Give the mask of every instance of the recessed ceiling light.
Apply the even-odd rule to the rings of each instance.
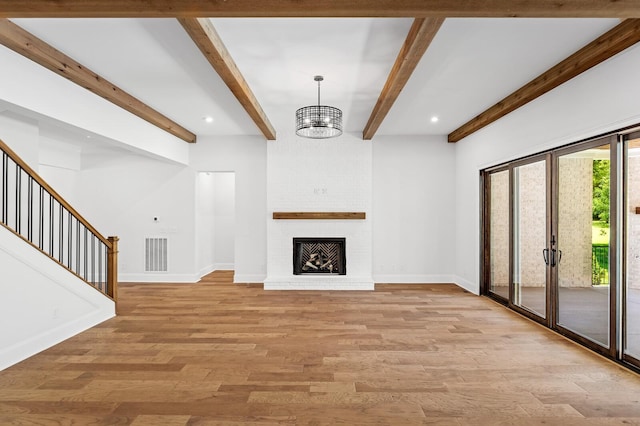
[[[204,121],[208,123],[212,123],[214,121],[213,117],[209,116],[207,116],[203,118]]]
[[[436,116],[432,116],[430,121],[433,123],[437,123],[439,120],[440,119]]]

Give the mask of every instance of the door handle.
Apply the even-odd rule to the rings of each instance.
[[[559,254],[558,258],[557,263],[559,266],[562,256],[562,250],[558,250],[558,254]]]
[[[549,253],[549,249],[543,249],[543,257],[546,265],[549,265],[549,256],[548,258]]]
[[[561,250],[557,251],[556,249],[552,249],[551,252],[551,265],[552,267],[557,265],[560,261],[562,256],[562,252]],[[557,263],[556,262],[556,253],[559,252],[559,255]]]

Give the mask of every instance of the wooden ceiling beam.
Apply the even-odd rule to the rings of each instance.
[[[596,39],[584,47],[480,114],[458,128],[448,135],[448,142],[457,142],[490,124],[584,72],[639,42],[640,38],[640,19],[628,19]]]
[[[640,2],[633,0],[474,0],[469,1],[451,0],[329,0],[322,1],[312,0],[147,0],[141,1],[119,0],[1,0],[0,5],[0,17],[588,17],[629,18],[640,17]]]
[[[444,18],[416,18],[398,55],[380,95],[374,107],[363,133],[363,139],[367,140],[371,140],[398,97],[404,87],[444,21]]]
[[[208,18],[178,18],[178,20],[208,61],[216,71],[264,135],[267,140],[275,140],[276,132],[237,66]]]
[[[196,142],[196,135],[147,105],[76,61],[7,19],[0,19],[0,43],[10,49],[80,86],[139,117],[167,132],[187,142],[192,143]],[[62,98],[59,102],[65,102]]]

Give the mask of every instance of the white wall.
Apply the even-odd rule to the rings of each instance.
[[[204,276],[214,270],[215,256],[214,258],[215,235],[214,227],[215,227],[214,207],[215,189],[215,177],[213,173],[209,172],[197,172],[196,204],[195,235],[196,254],[196,266],[200,276]]]
[[[446,138],[441,136],[422,137],[376,136],[372,142],[373,154],[373,270],[375,283],[452,283],[455,270],[455,171],[455,145],[446,143]]]
[[[335,289],[344,290],[373,288],[372,268],[372,223],[371,210],[372,188],[372,142],[362,140],[361,135],[345,134],[336,139],[318,140],[301,138],[292,133],[279,138],[268,146],[268,194],[267,236],[268,251],[267,255],[268,275],[264,289]],[[292,263],[292,241],[294,237],[344,237],[346,241],[346,275],[294,275]],[[366,220],[272,220],[273,211],[286,212],[366,212]]]
[[[201,276],[195,262],[195,199],[196,181],[194,171],[186,166],[122,150],[102,151],[87,161],[77,144],[70,143],[47,127],[43,127],[38,121],[6,111],[0,114],[0,138],[35,170],[67,201],[104,236],[114,235],[120,237],[119,272],[120,281],[183,282],[196,282]],[[168,273],[144,273],[144,241],[145,237],[165,237],[169,239]],[[158,222],[153,221],[153,217],[160,217]]]
[[[45,136],[40,131],[39,148],[39,166],[37,170],[38,174],[47,182],[54,185],[54,190],[73,206],[77,198],[77,194],[78,174],[81,168],[81,150],[76,146],[52,139]]]
[[[214,179],[213,219],[215,232],[214,247],[215,261],[214,268],[217,270],[230,270],[234,269],[235,244],[235,237],[236,233],[235,224],[235,172],[216,172],[212,174]]]
[[[110,139],[115,143],[184,164],[188,163],[188,147],[183,141],[87,90],[56,74],[4,46],[0,46],[0,78],[5,84],[0,85],[0,99],[36,114],[64,122]]]
[[[33,169],[37,172],[39,163],[39,130],[37,126],[37,122],[28,118],[18,116],[10,111],[4,111],[0,113],[0,139],[24,161]]]
[[[99,159],[93,156],[88,160],[63,141],[39,135],[38,123],[5,117],[5,133],[10,141],[20,140],[27,142],[16,145],[33,158],[36,164],[32,165],[77,210],[105,236],[114,235],[120,237],[119,273],[120,281],[155,282],[196,282],[203,275],[216,268],[235,269],[237,282],[262,282],[266,275],[266,183],[266,141],[261,137],[232,137],[228,140],[204,139],[194,146],[193,167],[167,162],[125,151],[103,153]],[[144,237],[165,237],[169,239],[169,271],[165,273],[145,273],[144,268]],[[199,187],[197,170],[213,171],[209,189]],[[207,226],[216,222],[215,215],[220,223],[219,238],[214,238],[214,229]],[[201,189],[210,194],[204,202],[196,191]],[[219,203],[210,202],[219,197]],[[217,175],[218,183],[212,178]]]
[[[195,245],[195,224],[196,176],[193,170],[185,166],[167,163],[132,154],[122,154],[115,159],[83,169],[80,173],[78,187],[77,210],[105,236],[114,235],[119,237],[119,281],[160,282],[196,282],[200,277],[196,268]],[[144,273],[146,237],[168,238],[168,272]]]
[[[235,270],[234,281],[239,283],[246,282],[263,282],[266,276],[266,223],[266,153],[268,144],[273,143],[260,136],[249,137],[232,136],[224,138],[200,137],[198,143],[190,145],[191,167],[197,171],[206,171],[235,172],[235,231],[234,266]]]
[[[5,368],[66,339],[115,315],[115,305],[112,301],[0,225],[0,370]],[[73,164],[78,165],[78,156],[70,152],[46,151],[37,121],[18,116],[10,112],[2,112],[0,116],[0,138],[32,168],[49,181],[57,181],[56,190],[67,199],[74,197],[77,174]],[[41,159],[47,165],[39,165]]]
[[[0,370],[16,363],[99,323],[115,315],[115,304],[109,299],[0,225]]]
[[[198,172],[196,203],[196,256],[199,274],[203,276],[215,270],[234,270],[235,242],[235,172]]]
[[[506,161],[579,140],[640,122],[640,88],[637,71],[640,67],[640,46],[635,46],[579,76],[456,144],[456,275],[455,279],[458,284],[475,293],[479,293],[479,237],[480,233],[479,216],[479,170]]]
[[[52,187],[62,198],[73,206],[78,204],[75,202],[77,198],[77,187],[79,180],[78,178],[79,172],[77,171],[65,168],[46,165],[40,165],[38,173],[46,182],[53,186]]]
[[[482,168],[604,132],[640,122],[640,87],[635,70],[640,69],[640,48],[634,47],[565,84],[486,128],[453,145],[425,138],[426,144],[415,138],[377,136],[371,143],[373,194],[372,199],[372,269],[378,281],[439,281],[454,273],[453,280],[473,292],[479,292],[479,200],[478,173]],[[130,155],[105,160],[79,172],[79,182],[73,185],[69,172],[42,169],[44,174],[57,175],[65,192],[75,192],[79,210],[105,234],[121,236],[121,275],[126,278],[143,278],[153,280],[158,277],[140,277],[143,253],[141,249],[145,236],[168,235],[173,248],[170,260],[171,276],[165,275],[161,279],[198,280],[199,270],[195,256],[196,171],[236,172],[236,234],[234,258],[237,282],[262,282],[266,276],[268,210],[267,205],[267,148],[280,141],[269,142],[260,137],[232,137],[202,137],[197,144],[189,145],[190,166],[181,166]],[[0,116],[0,137],[37,169],[39,158],[39,137],[37,123],[2,112]],[[435,233],[430,223],[437,223],[437,252],[425,252],[416,235]],[[455,210],[455,216],[447,216],[445,206],[440,214],[429,208],[429,199],[435,197]],[[416,216],[395,217],[401,209],[394,210],[392,203],[398,203]],[[395,249],[406,244],[412,254],[402,258]],[[6,93],[17,96],[12,89],[3,87],[0,98]],[[455,152],[455,165],[448,166],[452,148]],[[162,218],[158,225],[152,222],[153,215]],[[338,139],[350,143],[349,134]],[[405,194],[417,190],[416,198]],[[393,189],[400,186],[406,188],[401,192]]]
[[[365,263],[376,282],[452,282],[455,270],[455,213],[455,145],[449,144],[441,137],[376,137],[374,141],[366,142],[352,135],[344,135],[339,139],[321,142],[301,140],[269,142],[260,137],[203,138],[192,147],[192,166],[185,167],[131,154],[123,154],[87,165],[80,171],[75,193],[76,208],[103,233],[120,237],[120,281],[166,281],[193,282],[212,270],[233,267],[236,272],[236,282],[261,282],[266,278],[267,240],[266,228],[269,223],[271,210],[298,210],[300,196],[312,203],[311,210],[350,210],[367,212],[369,222],[360,224],[369,230]],[[144,273],[143,243],[146,236],[167,236],[170,240],[169,272],[165,274]],[[275,183],[273,194],[276,201],[270,209],[266,209],[266,151],[279,143],[287,153],[275,167],[288,184]],[[337,152],[357,151],[355,158],[365,158],[360,167],[349,157],[339,159],[329,152],[321,162],[317,156],[300,161],[314,143],[326,150],[328,142],[335,144]],[[47,172],[56,183],[68,186],[66,171],[59,168]],[[353,176],[346,179],[344,173],[328,173],[338,180],[329,182],[321,177],[327,170],[345,169]],[[336,204],[332,195],[342,192],[348,201],[357,205]],[[330,221],[327,226],[335,230],[336,221]],[[290,268],[290,254],[288,250],[286,268]],[[159,223],[153,222],[153,217],[160,217]],[[349,226],[358,221],[347,221]]]

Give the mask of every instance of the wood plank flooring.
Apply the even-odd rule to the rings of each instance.
[[[215,272],[197,284],[125,284],[120,286],[120,315],[0,373],[0,425],[429,425],[597,425],[640,424],[640,377],[568,341],[485,298],[476,297],[452,285],[376,285],[376,292],[325,292],[264,291],[260,285],[233,285],[230,272]]]

